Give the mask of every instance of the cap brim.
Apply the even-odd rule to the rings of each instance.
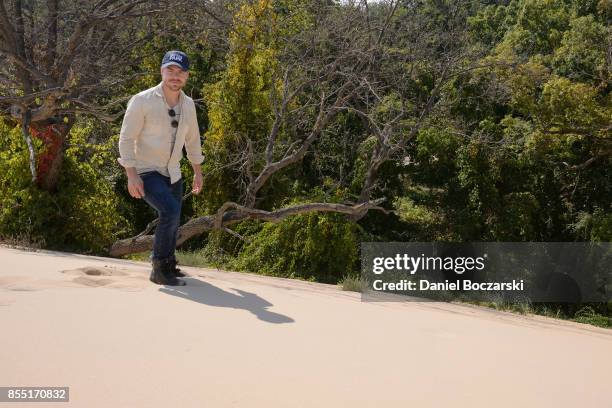
[[[165,68],[169,66],[175,65],[179,67],[184,71],[188,71],[188,69],[184,69],[182,65],[176,62],[169,62],[162,65],[161,68]]]

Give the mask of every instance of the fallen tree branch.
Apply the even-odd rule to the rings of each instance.
[[[218,228],[224,229],[228,226],[250,219],[266,221],[275,223],[280,222],[293,215],[315,212],[334,212],[349,215],[359,214],[374,209],[386,212],[379,204],[385,201],[385,198],[380,198],[364,203],[351,205],[335,203],[309,203],[296,205],[272,211],[250,208],[231,202],[225,203],[220,209],[234,208],[234,210],[223,212],[219,211],[214,215],[202,216],[189,221],[179,228],[177,242],[177,246],[194,236]],[[109,250],[109,254],[116,257],[149,250],[152,248],[154,236],[141,233],[135,237],[121,240],[114,243]]]

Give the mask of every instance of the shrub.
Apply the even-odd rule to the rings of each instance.
[[[297,278],[328,283],[336,283],[344,276],[358,269],[359,227],[340,214],[318,213],[295,215],[277,224],[271,223],[264,224],[260,231],[250,237],[250,241],[244,245],[238,257],[230,263],[232,268],[280,277]]]
[[[27,237],[28,241],[41,243],[43,247],[52,249],[75,250],[101,254],[117,237],[119,232],[127,227],[127,220],[118,214],[119,199],[115,192],[112,177],[104,176],[104,168],[108,169],[114,162],[113,146],[116,141],[112,138],[102,145],[87,143],[87,137],[93,129],[89,122],[72,129],[68,137],[62,170],[56,192],[43,191],[32,184],[29,168],[29,154],[19,128],[11,128],[5,124],[0,124],[0,209],[0,237],[7,239]],[[41,149],[35,138],[36,149]]]

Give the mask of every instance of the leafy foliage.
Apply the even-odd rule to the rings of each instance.
[[[104,169],[115,162],[114,147],[116,140],[110,139],[106,144],[92,144],[87,142],[88,135],[92,132],[93,123],[88,123],[83,126],[73,127],[68,139],[68,145],[64,159],[64,171],[59,182],[60,194],[54,194],[32,186],[28,165],[28,151],[19,128],[12,128],[4,124],[0,126],[0,183],[3,187],[0,193],[0,235],[6,238],[15,237],[41,243],[48,248],[77,250],[93,253],[102,253],[128,226],[128,220],[120,215],[120,200],[114,190],[114,186]]]
[[[278,224],[268,223],[244,245],[239,256],[229,264],[236,269],[289,278],[296,278],[329,283],[336,283],[349,271],[356,270],[358,262],[359,231],[357,226],[336,214],[321,214],[311,213],[292,217]]]

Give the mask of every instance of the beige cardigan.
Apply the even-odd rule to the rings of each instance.
[[[170,151],[172,130],[171,123],[172,118],[168,114],[168,110],[163,96],[162,83],[156,86],[136,94],[129,100],[124,117],[119,140],[119,150],[120,156],[117,160],[124,167],[134,167],[140,169],[156,167],[167,168],[173,184],[181,178],[180,161],[183,156],[182,149],[185,145],[188,160],[193,164],[200,164],[203,160],[202,151],[194,101],[182,91],[180,92],[181,114],[175,142],[172,152]]]

